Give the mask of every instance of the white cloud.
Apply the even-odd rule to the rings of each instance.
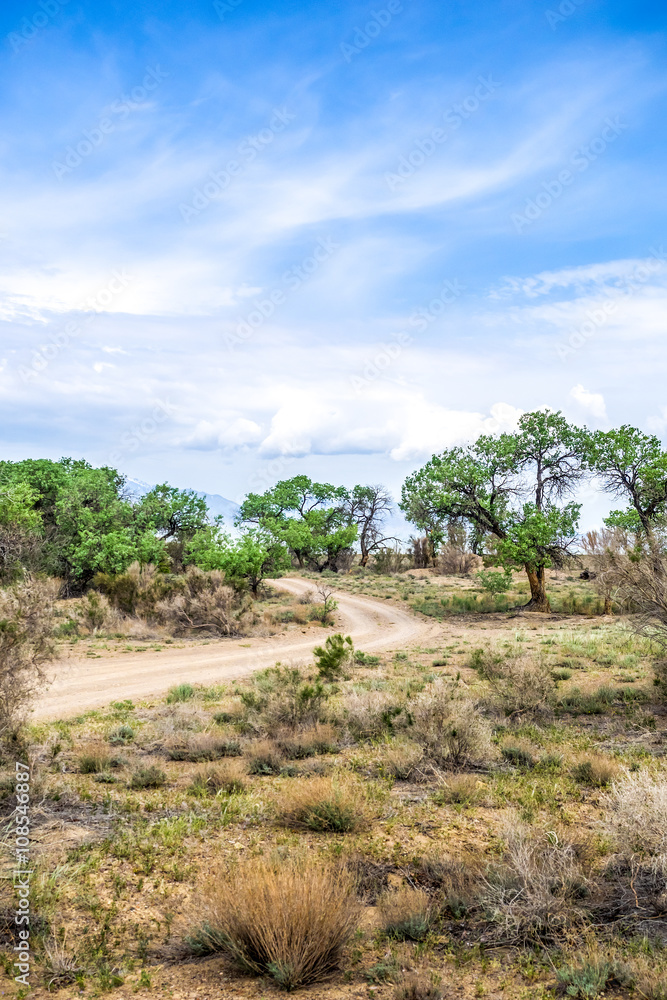
[[[570,389],[570,396],[586,411],[592,416],[600,421],[607,422],[607,417],[606,406],[603,394],[590,392],[583,385],[579,384]]]
[[[214,422],[203,420],[198,422],[192,434],[183,439],[180,443],[189,448],[208,450],[219,448],[233,448],[256,443],[261,436],[261,427],[252,420],[240,417],[230,419]]]

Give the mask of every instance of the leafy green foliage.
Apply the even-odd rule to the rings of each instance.
[[[241,506],[238,520],[239,524],[254,524],[263,529],[276,541],[285,546],[294,557],[300,567],[311,567],[321,571],[325,569],[337,569],[337,561],[343,552],[349,551],[357,537],[357,525],[350,523],[345,504],[349,501],[349,493],[345,488],[311,481],[307,476],[302,475],[283,481],[263,494],[249,494]]]
[[[506,593],[512,586],[512,576],[510,568],[506,568],[503,573],[496,571],[479,571],[476,576],[482,586],[487,593],[495,595],[496,594]]]
[[[327,637],[324,646],[315,647],[313,651],[318,669],[318,676],[327,681],[332,682],[340,678],[346,665],[354,661],[354,646],[350,636],[344,637],[339,633]]]
[[[523,566],[528,573],[533,601],[542,610],[548,609],[544,587],[544,569],[562,558],[575,538],[580,505],[562,501],[584,474],[584,433],[566,422],[560,413],[537,411],[521,416],[517,432],[494,436],[482,435],[473,445],[453,448],[433,457],[422,469],[407,478],[402,490],[401,510],[419,525],[465,521],[477,538],[493,539],[497,556],[506,567]]]

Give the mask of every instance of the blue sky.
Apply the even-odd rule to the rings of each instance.
[[[548,405],[595,427],[630,422],[666,437],[664,340],[667,269],[665,6],[582,0],[467,3],[391,0],[371,4],[237,1],[3,3],[0,255],[2,453],[7,457],[75,455],[114,464],[129,475],[238,497],[301,471],[335,482],[383,481],[397,492],[405,475],[439,450],[487,430],[511,428],[521,411]],[[600,507],[587,496],[587,519],[594,523]]]

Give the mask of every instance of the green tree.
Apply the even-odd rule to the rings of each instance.
[[[344,504],[350,499],[346,488],[311,481],[307,476],[301,475],[279,483],[263,494],[249,494],[242,503],[237,520],[237,524],[256,525],[267,532],[277,541],[286,546],[300,567],[310,566],[320,571],[327,569],[337,570],[337,562],[342,552],[350,549],[357,536],[357,525],[349,523]]]
[[[617,429],[590,433],[586,439],[586,457],[591,470],[600,480],[604,491],[616,498],[623,499],[629,505],[627,509],[614,511],[605,520],[605,525],[648,536],[655,525],[664,524],[667,507],[667,455],[656,436],[647,435],[628,424]]]
[[[585,473],[584,432],[568,424],[559,412],[538,411],[521,416],[517,432],[482,436],[472,445],[453,448],[433,457],[423,468],[408,478],[403,486],[401,507],[408,517],[416,509],[426,512],[434,523],[461,519],[480,535],[494,537],[496,554],[504,566],[524,566],[530,585],[531,597],[526,609],[545,613],[551,609],[546,592],[545,569],[561,560],[575,539],[580,505],[567,499]]]
[[[185,548],[185,561],[205,570],[219,569],[237,590],[241,584],[247,584],[256,598],[263,579],[279,577],[291,565],[288,551],[284,545],[277,541],[267,532],[261,529],[249,529],[237,538],[232,538],[221,530],[219,523],[197,533]]]
[[[35,490],[27,482],[20,481],[0,486],[0,580],[5,581],[13,578],[20,572],[21,560],[25,561],[32,543],[37,543],[41,534],[42,520],[40,513],[35,508],[37,497]]]
[[[136,520],[139,527],[154,532],[165,541],[173,540],[185,541],[191,538],[199,531],[205,529],[209,522],[208,508],[205,499],[199,496],[193,490],[180,490],[165,483],[156,486],[145,495],[137,505],[135,510]]]

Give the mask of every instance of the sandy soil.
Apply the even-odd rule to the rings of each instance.
[[[235,679],[278,662],[296,662],[310,659],[313,647],[323,641],[327,633],[300,629],[265,638],[229,639],[212,641],[207,644],[130,654],[102,656],[94,659],[73,657],[59,664],[54,681],[35,707],[34,719],[63,718],[109,704],[110,700],[139,699],[159,695],[175,684],[185,682],[211,684]],[[338,610],[335,630],[351,635],[356,647],[368,652],[400,649],[410,644],[431,642],[442,633],[442,627],[419,618],[390,604],[337,591]],[[283,578],[271,584],[298,595],[313,588],[313,582],[297,578]]]

